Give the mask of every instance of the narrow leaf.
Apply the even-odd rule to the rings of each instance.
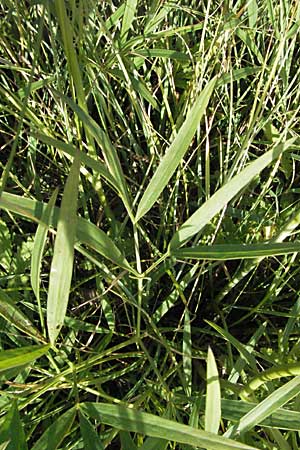
[[[297,395],[299,394],[300,380],[300,376],[298,376],[293,379],[282,386],[272,393],[244,416],[242,417],[237,425],[228,429],[225,435],[229,437],[235,436],[237,434],[243,433],[249,430],[269,416],[279,408],[288,402]]]
[[[243,170],[224,185],[213,195],[182,225],[172,238],[170,244],[170,249],[174,250],[181,246],[197,233],[203,229],[211,220],[212,218],[226,206],[228,202],[234,198],[244,187],[248,185],[253,178],[257,175],[273,161],[279,157],[284,152],[288,150],[297,138],[293,138],[285,142],[278,144],[276,147],[270,150],[252,162]]]
[[[84,449],[87,450],[104,450],[104,447],[101,441],[99,436],[96,432],[94,428],[88,419],[79,411],[80,427],[81,434],[83,438],[84,444]]]
[[[216,362],[212,351],[210,347],[208,348],[207,365],[207,381],[206,396],[205,419],[205,430],[217,434],[219,429],[221,417],[221,395],[219,377]]]
[[[294,241],[296,242],[278,243],[269,243],[267,242],[260,244],[245,245],[241,244],[224,244],[208,246],[198,246],[179,249],[171,251],[171,255],[178,258],[216,260],[223,260],[246,259],[257,258],[282,255],[291,253],[300,252],[300,242]]]
[[[32,448],[31,450],[55,450],[61,448],[60,445],[65,437],[69,432],[74,420],[76,413],[76,408],[71,408],[59,417],[53,424],[49,426]]]
[[[3,372],[7,370],[15,367],[22,366],[28,364],[32,362],[46,353],[49,349],[51,345],[37,345],[31,346],[22,347],[15,349],[11,349],[0,352],[0,372]]]
[[[182,345],[183,359],[183,368],[185,383],[185,389],[187,396],[191,396],[192,392],[192,352],[191,329],[191,322],[189,312],[187,308],[185,310],[184,320],[183,341]]]
[[[20,418],[19,413],[16,402],[13,402],[11,407],[5,417],[4,421],[1,425],[0,434],[0,443],[3,444],[6,442],[9,442],[5,448],[8,450],[27,450],[26,438],[22,424]]]
[[[137,0],[126,0],[126,4],[123,18],[122,23],[121,34],[121,38],[122,42],[126,42],[126,39],[130,28],[131,28],[133,21],[134,20],[137,8]]]
[[[95,225],[83,218],[79,217],[77,220],[76,229],[76,240],[88,246],[112,262],[138,276],[137,272],[132,268],[124,256],[109,237],[100,229]],[[0,198],[0,208],[3,208],[27,218],[34,221],[40,221],[44,210],[46,206],[44,203],[5,192],[4,192]],[[50,218],[49,225],[55,228],[57,225],[60,209],[58,208],[54,208],[53,214]]]
[[[16,305],[14,301],[10,298],[6,292],[0,288],[0,315],[19,330],[32,337],[40,341],[46,343],[45,338],[41,334],[34,326],[25,314],[22,313]]]
[[[51,344],[53,345],[63,324],[67,308],[73,268],[74,248],[76,233],[77,206],[80,166],[80,159],[79,154],[75,156],[64,190],[58,223],[53,256],[51,267],[47,305],[47,323],[49,336]]]
[[[139,204],[135,220],[137,222],[147,213],[156,201],[168,183],[181,161],[189,147],[193,137],[205,112],[207,106],[215,86],[217,79],[213,78],[206,86],[195,101],[195,103],[189,112],[186,119],[172,143],[168,149],[145,191]]]
[[[117,405],[112,405],[101,403],[84,403],[79,406],[88,417],[95,419],[101,423],[106,424],[118,429],[135,432],[150,436],[161,438],[170,441],[202,447],[212,450],[257,450],[256,448],[239,442],[224,438],[215,434],[193,428],[189,426],[167,419],[132,409]]]
[[[55,189],[51,196],[49,202],[44,211],[42,215],[41,221],[38,226],[35,237],[34,242],[31,260],[31,270],[30,274],[32,287],[37,299],[38,303],[40,302],[40,274],[41,270],[42,258],[47,237],[48,225],[51,214],[55,204],[58,192],[58,189]]]

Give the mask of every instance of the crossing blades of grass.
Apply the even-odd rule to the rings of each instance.
[[[18,329],[23,332],[27,335],[32,337],[36,339],[41,342],[46,343],[45,338],[41,334],[34,326],[28,318],[19,309],[14,302],[10,297],[4,290],[0,288],[0,315],[6,320]]]
[[[22,366],[28,364],[32,362],[46,353],[49,350],[50,346],[49,344],[47,345],[42,345],[28,346],[15,349],[11,349],[0,352],[0,372],[4,372],[15,367]]]
[[[70,430],[74,421],[76,414],[76,408],[71,408],[59,417],[53,424],[49,426],[32,448],[32,450],[55,450],[59,448],[61,443]]]
[[[17,406],[14,401],[4,420],[1,425],[0,436],[0,445],[8,441],[8,445],[4,448],[7,450],[27,450],[26,438],[22,424],[20,418]]]
[[[288,382],[273,392],[265,399],[244,416],[240,420],[238,424],[228,429],[224,436],[231,437],[249,430],[262,421],[283,405],[299,394],[300,376],[297,376],[292,380]]]
[[[278,158],[281,154],[289,149],[297,138],[292,138],[285,142],[279,144],[274,148],[270,150],[252,162],[243,170],[224,185],[201,206],[179,229],[172,238],[170,244],[170,249],[173,250],[181,246],[189,240],[193,236],[204,228],[218,212],[220,212],[227,204],[232,199],[257,175],[273,161]]]
[[[82,437],[83,437],[84,445],[85,450],[104,450],[104,447],[100,439],[93,426],[87,418],[83,415],[81,411],[79,411],[80,428]]]
[[[216,450],[257,450],[256,448],[239,442],[224,438],[220,436],[185,425],[160,417],[151,414],[120,406],[101,403],[82,403],[80,408],[87,416],[103,424],[109,425],[121,430],[129,431],[160,438],[170,441],[197,446],[207,449]]]
[[[80,166],[80,155],[79,152],[75,156],[64,190],[59,216],[53,256],[51,267],[47,305],[47,323],[49,336],[51,344],[54,344],[56,339],[63,324],[67,308],[70,290],[73,269],[74,249],[76,234],[77,208],[77,202],[79,182]]]
[[[193,106],[190,110],[184,122],[174,140],[168,149],[145,191],[138,206],[135,221],[138,222],[151,208],[156,201],[174,173],[188,149],[192,139],[202,118],[214,89],[217,79],[213,78],[205,87],[196,100]]]
[[[213,433],[217,434],[219,429],[221,417],[221,395],[218,371],[215,359],[212,351],[210,347],[208,348],[207,363],[207,381],[206,396],[205,419],[205,430]]]
[[[78,218],[76,226],[76,240],[88,246],[104,257],[121,267],[137,276],[138,276],[137,272],[131,267],[126,259],[110,238],[100,229],[97,226],[82,218]],[[6,209],[17,214],[34,221],[41,221],[42,215],[46,207],[45,203],[4,192],[0,199],[0,208]],[[55,207],[52,216],[51,215],[49,225],[56,228],[58,220],[60,209]]]

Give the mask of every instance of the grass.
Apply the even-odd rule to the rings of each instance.
[[[299,208],[299,33],[300,5],[294,0],[268,0],[191,2],[62,0],[44,1],[1,2],[0,65],[1,180],[0,187],[0,375],[2,384],[0,402],[0,449],[144,449],[274,449],[295,450],[299,449],[300,403],[298,242]]]

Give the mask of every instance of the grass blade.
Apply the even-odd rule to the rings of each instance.
[[[256,448],[239,442],[224,438],[215,434],[200,430],[157,416],[121,406],[101,403],[83,403],[80,407],[88,417],[95,419],[101,423],[109,425],[122,430],[136,432],[141,434],[160,438],[173,441],[180,443],[203,447],[206,449],[217,450],[257,450]]]
[[[121,267],[137,276],[138,276],[137,272],[132,268],[124,256],[109,237],[99,227],[80,217],[77,219],[76,230],[76,240],[88,246],[109,260]],[[0,199],[0,208],[3,208],[34,221],[41,221],[42,215],[46,207],[44,203],[5,192],[4,192]],[[57,226],[60,209],[55,207],[52,215],[50,219],[49,225],[55,228]]]
[[[221,395],[219,379],[218,371],[215,359],[212,351],[210,347],[208,348],[207,363],[207,381],[206,396],[205,419],[205,430],[213,433],[217,434],[219,429],[221,417]]]
[[[183,368],[185,384],[185,389],[187,396],[191,396],[192,392],[192,346],[191,335],[192,337],[191,330],[191,322],[189,312],[187,308],[185,310],[184,319],[183,342],[182,346],[183,358]]]
[[[94,428],[88,419],[79,411],[80,428],[84,443],[84,449],[87,450],[104,450],[104,447],[99,437]]]
[[[4,421],[1,425],[0,438],[0,443],[2,444],[5,442],[9,441],[9,445],[5,447],[8,450],[27,450],[26,440],[24,431],[17,406],[14,401],[9,411],[6,415]]]
[[[27,335],[36,339],[41,342],[46,343],[46,340],[31,322],[26,315],[21,312],[15,303],[5,291],[0,288],[0,315],[11,324],[19,330],[23,332]]]
[[[68,302],[73,268],[74,248],[76,233],[77,209],[77,202],[79,181],[80,165],[80,158],[79,153],[75,157],[64,190],[58,223],[53,256],[51,267],[47,305],[47,323],[49,336],[51,344],[54,344],[56,339],[63,324]]]
[[[228,430],[225,434],[228,437],[232,437],[237,434],[245,432],[249,430],[262,421],[283,405],[299,394],[300,377],[299,375],[282,386],[272,393],[244,416],[240,420],[238,424]]]
[[[55,450],[59,448],[61,443],[67,434],[68,434],[73,423],[76,415],[76,408],[71,408],[59,417],[53,424],[49,426],[32,448],[32,450]]]
[[[10,369],[28,364],[32,362],[46,353],[49,350],[50,346],[49,344],[47,345],[39,345],[22,347],[15,349],[11,349],[0,352],[0,373]]]
[[[266,257],[283,255],[298,252],[300,252],[300,243],[296,242],[278,243],[272,243],[264,242],[266,243],[249,245],[237,244],[224,244],[208,246],[200,246],[190,247],[174,250],[176,251],[171,251],[172,256],[185,259],[226,260],[261,258]]]
[[[43,326],[44,323],[43,315],[41,311],[40,296],[40,276],[42,260],[45,245],[47,237],[48,225],[51,214],[55,204],[58,193],[58,189],[55,189],[51,196],[49,202],[44,211],[36,232],[33,248],[31,260],[31,269],[30,273],[31,285],[37,299],[40,315],[40,319]]]
[[[195,101],[195,103],[189,112],[185,121],[181,127],[177,135],[164,156],[158,168],[152,178],[143,195],[138,206],[135,221],[137,222],[149,211],[164,189],[177,168],[189,147],[189,146],[207,106],[215,86],[217,80],[214,77],[206,86]]]
[[[217,213],[221,211],[227,204],[232,199],[257,175],[273,161],[279,157],[284,152],[288,150],[297,138],[292,138],[285,142],[279,144],[273,149],[269,151],[252,162],[243,170],[224,185],[201,206],[179,229],[172,238],[170,244],[170,249],[173,250],[181,246],[197,233],[203,229]]]
[[[137,0],[127,0],[126,3],[124,14],[122,22],[121,35],[121,40],[122,42],[126,42],[126,38],[134,20],[137,8]]]

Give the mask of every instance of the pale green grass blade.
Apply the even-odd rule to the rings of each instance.
[[[141,412],[137,410],[116,405],[112,405],[101,403],[84,403],[79,406],[88,417],[95,419],[100,423],[106,424],[122,430],[130,431],[164,439],[175,442],[197,446],[212,450],[257,450],[256,448],[239,442],[224,438],[215,434],[193,428],[183,424],[147,413]]]
[[[248,16],[249,27],[250,29],[254,28],[255,29],[257,24],[258,14],[258,5],[256,0],[249,0],[247,4]]]
[[[87,450],[104,450],[104,447],[101,441],[99,436],[96,432],[93,426],[87,418],[82,414],[80,410],[79,409],[79,414],[80,426],[81,434],[83,438],[84,444],[84,449]]]
[[[228,429],[224,436],[231,437],[237,434],[243,433],[251,429],[270,415],[280,407],[285,404],[297,395],[299,394],[300,376],[297,376],[292,380],[288,382],[273,392],[265,399],[261,402],[248,413],[240,419],[239,423],[235,426]]]
[[[47,304],[47,322],[48,332],[51,344],[54,344],[57,337],[64,322],[69,296],[73,269],[74,251],[74,247],[76,235],[77,207],[80,167],[80,157],[78,153],[75,157],[65,185],[58,222],[56,239],[55,240],[53,257],[51,266]]]
[[[137,272],[131,267],[124,256],[109,237],[101,230],[97,226],[82,218],[78,218],[76,228],[76,240],[88,246],[112,262],[138,276]],[[40,221],[43,213],[46,207],[44,203],[5,192],[4,192],[0,199],[0,208],[6,209],[34,221]],[[49,225],[56,228],[60,209],[55,207]]]
[[[71,408],[66,412],[59,417],[52,425],[50,425],[31,449],[32,450],[55,450],[63,447],[60,447],[61,443],[67,434],[68,436],[76,415],[76,408]]]
[[[22,423],[20,419],[19,413],[17,405],[14,401],[10,409],[6,415],[4,420],[1,425],[0,436],[0,443],[9,442],[8,446],[4,447],[8,450],[27,450],[26,439]]]
[[[41,221],[38,226],[35,237],[34,242],[31,260],[31,269],[30,274],[31,284],[39,305],[40,307],[40,278],[42,259],[47,237],[48,227],[49,220],[57,198],[58,192],[58,187],[53,192],[42,216]]]
[[[283,255],[293,253],[300,252],[300,242],[294,241],[296,242],[278,243],[267,243],[247,245],[239,244],[224,244],[209,246],[199,246],[183,248],[173,251],[171,251],[171,255],[179,259],[222,260],[249,259]]]
[[[221,417],[221,394],[219,378],[218,371],[215,359],[212,351],[210,347],[208,348],[207,363],[207,380],[206,395],[205,418],[205,430],[213,433],[217,434],[219,429]]]
[[[193,106],[190,110],[184,122],[174,140],[168,149],[145,191],[138,206],[135,221],[137,222],[149,211],[160,195],[168,183],[184,156],[198,127],[202,117],[205,112],[207,106],[214,89],[216,82],[216,78],[214,78],[205,87],[196,100]]]
[[[184,388],[188,397],[190,397],[192,393],[192,345],[191,322],[189,312],[186,307],[184,315],[184,321],[183,340],[182,344],[183,360],[183,369],[185,384]]]
[[[26,365],[34,361],[38,358],[45,354],[49,349],[51,345],[35,345],[33,346],[27,346],[15,349],[11,349],[0,352],[0,372],[4,372],[7,370],[20,366]]]
[[[243,170],[224,185],[203,204],[179,229],[172,238],[170,244],[170,249],[173,250],[179,247],[185,243],[208,224],[214,216],[224,208],[230,200],[231,200],[257,175],[284,152],[288,150],[297,138],[293,138],[283,143],[278,144],[274,149],[270,150],[252,162]]]
[[[135,16],[137,12],[137,0],[126,0],[126,4],[124,13],[122,21],[121,36],[121,42],[126,42],[126,39],[129,31],[135,18]]]
[[[27,335],[36,339],[41,342],[46,343],[46,340],[31,322],[26,315],[21,312],[14,302],[10,297],[4,290],[0,288],[0,315],[19,330],[23,332]]]

